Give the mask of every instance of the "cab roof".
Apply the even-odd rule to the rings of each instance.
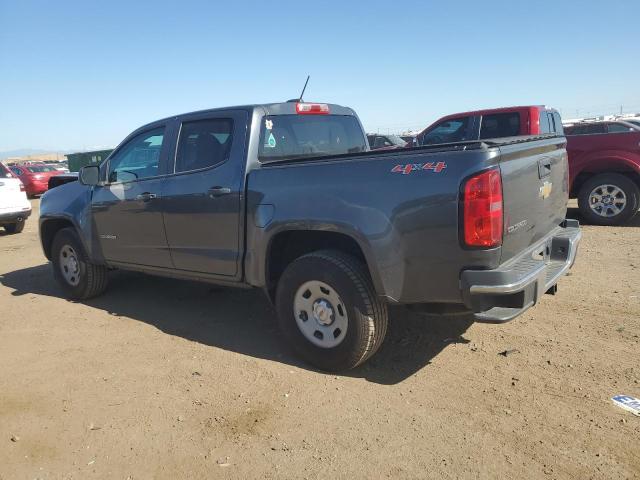
[[[256,110],[262,110],[265,115],[280,115],[297,114],[296,107],[297,103],[312,104],[321,104],[329,106],[329,115],[341,115],[356,116],[355,112],[351,108],[339,105],[322,102],[305,101],[301,102],[290,101],[288,102],[282,102],[233,106],[213,108],[200,110],[174,115],[156,120],[140,127],[136,131],[155,125],[155,124],[169,120],[175,119],[189,115],[198,114],[222,112],[230,110],[244,110],[250,113]]]

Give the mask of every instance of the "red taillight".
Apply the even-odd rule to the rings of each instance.
[[[26,190],[24,185],[21,181],[20,184],[20,190],[21,192],[25,192]]]
[[[503,204],[502,187],[500,171],[496,169],[492,169],[468,179],[464,187],[463,212],[464,242],[467,246],[489,248],[501,245],[503,230]]]
[[[299,114],[329,114],[330,112],[328,104],[306,103],[296,103],[296,112]]]

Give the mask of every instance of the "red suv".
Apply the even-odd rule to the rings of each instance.
[[[563,130],[560,115],[556,110],[542,106],[518,106],[512,107],[473,111],[448,115],[439,119],[417,135],[417,145],[427,145],[517,136],[556,133],[562,136]]]
[[[25,164],[23,165],[14,165],[10,167],[11,171],[21,180],[25,187],[26,192],[29,197],[41,194],[47,191],[49,178],[56,176],[62,173],[51,166],[43,164]]]
[[[569,165],[571,192],[571,198],[578,198],[578,206],[583,217],[590,222],[599,225],[617,225],[628,221],[637,213],[640,206],[640,129],[631,123],[620,121],[606,121],[602,122],[585,122],[565,127]]]

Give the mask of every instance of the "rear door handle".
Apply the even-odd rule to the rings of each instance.
[[[546,157],[544,158],[543,158],[538,161],[539,177],[541,179],[546,177],[550,175],[551,174],[551,170],[552,162],[551,158]]]
[[[135,198],[140,201],[147,202],[158,197],[155,193],[146,192],[136,196]]]
[[[221,196],[226,195],[231,193],[231,189],[227,187],[223,187],[217,186],[209,189],[208,192],[209,196],[212,198]]]

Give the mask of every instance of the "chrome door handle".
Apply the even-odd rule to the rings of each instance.
[[[208,190],[208,195],[212,198],[221,196],[226,195],[231,193],[231,189],[227,187],[213,187]]]
[[[137,200],[146,202],[151,200],[157,198],[157,195],[152,193],[146,192],[141,194],[140,194],[135,197],[136,199]]]

